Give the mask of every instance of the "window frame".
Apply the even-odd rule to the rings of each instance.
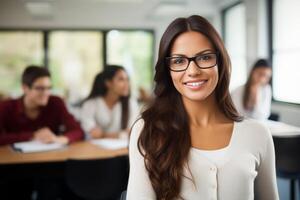
[[[103,69],[107,68],[108,63],[107,62],[108,58],[107,51],[108,50],[107,45],[107,35],[109,31],[117,30],[118,31],[132,32],[137,31],[142,31],[150,33],[153,37],[153,41],[151,45],[151,52],[152,52],[150,64],[151,68],[151,76],[153,80],[154,73],[154,69],[155,47],[156,37],[155,31],[154,29],[142,28],[109,28],[105,29],[97,28],[48,28],[50,29],[44,28],[2,28],[4,27],[0,28],[0,33],[7,32],[30,32],[34,31],[39,32],[42,34],[42,43],[43,41],[42,48],[42,53],[43,67],[49,68],[49,53],[50,48],[49,44],[50,40],[49,36],[51,32],[60,31],[72,32],[79,31],[93,31],[97,32],[102,35],[102,46],[99,48],[102,48],[102,55],[98,55],[103,57],[102,62]],[[152,80],[151,84],[152,88],[154,86],[154,82]],[[101,43],[98,44],[101,45]]]
[[[273,62],[274,44],[273,30],[274,20],[274,0],[266,0],[267,7],[266,5],[267,13],[267,22],[268,22],[267,26],[268,44],[268,57],[271,64],[271,66],[273,66]],[[298,103],[284,101],[276,100],[273,95],[272,96],[272,102],[278,103],[282,105],[300,106],[300,102]],[[273,94],[274,91],[272,86],[272,94]],[[274,71],[272,69],[272,78]],[[272,84],[272,79],[271,80],[271,86]]]
[[[226,15],[228,11],[237,6],[241,4],[242,4],[246,3],[242,0],[238,0],[240,1],[237,1],[233,3],[228,6],[224,7],[221,11],[221,34],[224,45],[226,44]],[[247,54],[247,45],[246,47],[246,56]],[[246,70],[248,70],[247,67],[246,65]],[[247,60],[245,60],[246,62],[247,64]],[[232,80],[232,79],[233,78],[229,79]],[[247,74],[245,75],[247,76]],[[246,78],[247,81],[247,77]],[[247,35],[246,36],[247,38]]]

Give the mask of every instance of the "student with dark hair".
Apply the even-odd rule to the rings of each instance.
[[[117,65],[109,65],[100,73],[95,78],[91,92],[84,102],[82,107],[81,118],[82,127],[86,133],[88,138],[94,138],[109,137],[113,138],[127,136],[129,129],[138,115],[138,105],[130,96],[130,88],[128,76],[124,68]]]
[[[252,68],[246,84],[239,87],[235,89],[232,93],[232,98],[235,105],[239,113],[244,116],[260,120],[266,120],[270,116],[271,110],[271,104],[272,96],[271,87],[269,83],[271,78],[272,72],[271,66],[267,60],[263,59],[258,59]]]
[[[37,66],[28,66],[24,71],[22,77],[22,87],[24,94],[18,99],[7,100],[0,102],[0,145],[4,145],[22,141],[33,140],[37,140],[46,143],[51,143],[55,142],[65,144],[83,139],[83,132],[79,124],[68,111],[62,99],[51,95],[51,86],[50,73],[46,68]],[[55,199],[60,193],[58,184],[61,182],[49,176],[49,179],[27,180],[20,179],[20,180],[9,182],[2,182],[0,179],[0,186],[3,191],[0,198],[16,200],[23,199],[31,199],[34,182],[38,181],[37,189],[38,193],[38,199],[46,200],[47,199]]]
[[[178,18],[171,23],[164,33],[160,42],[158,58],[155,68],[155,98],[134,125],[131,132],[129,149],[130,165],[130,173],[127,194],[127,200],[167,200],[176,199],[199,200],[217,199],[222,200],[251,200],[255,199],[272,200],[278,200],[275,167],[274,149],[271,135],[268,129],[261,124],[253,120],[244,120],[237,112],[233,104],[229,92],[230,70],[230,60],[221,38],[209,22],[203,17],[194,15],[187,18]]]
[[[22,141],[33,140],[38,140],[45,143],[49,143],[56,142],[65,144],[82,139],[83,135],[83,132],[78,122],[76,122],[74,118],[68,111],[62,99],[55,96],[51,96],[51,83],[49,71],[45,67],[29,66],[24,71],[22,77],[22,88],[24,93],[20,98],[4,101],[0,103],[0,145],[9,144]]]

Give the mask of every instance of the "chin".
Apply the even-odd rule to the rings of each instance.
[[[181,93],[182,97],[190,101],[203,101],[208,99],[210,95],[210,93],[203,92],[199,93],[200,92],[196,93],[197,92],[193,93],[187,92],[189,93]]]
[[[48,103],[48,98],[47,100],[43,100],[38,102],[39,105],[42,106],[46,106]]]
[[[208,96],[198,96],[191,95],[187,96],[183,96],[184,98],[190,101],[194,101],[197,102],[205,100],[207,97]]]

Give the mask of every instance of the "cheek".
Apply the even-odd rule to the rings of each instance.
[[[213,68],[211,76],[215,86],[216,86],[219,80],[219,76],[218,69],[216,66],[215,68]]]
[[[119,81],[121,82],[117,82],[115,85],[115,90],[120,91],[124,91],[122,90],[127,89],[128,85],[125,81]]]
[[[174,73],[176,72],[171,72],[170,74],[174,87],[180,92],[182,87],[182,83],[181,82],[183,75],[181,72],[178,72]]]

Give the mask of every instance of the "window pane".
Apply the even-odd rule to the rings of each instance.
[[[273,94],[275,99],[281,101],[293,103],[300,103],[300,92],[294,92],[300,90],[297,88],[300,84],[300,71],[298,58],[300,57],[300,25],[299,21],[300,15],[299,11],[300,5],[300,1],[296,0],[274,0],[274,12],[273,31],[274,35],[273,44]]]
[[[233,89],[240,85],[245,84],[247,77],[246,54],[246,24],[245,7],[243,3],[241,3],[229,9],[225,13],[225,44],[231,59],[232,67],[232,72],[230,85],[230,89]]]
[[[153,42],[154,38],[152,33],[144,31],[121,31],[113,30],[108,33],[107,38],[107,48],[108,64],[116,64],[124,66],[129,74],[131,83],[132,92],[136,94],[139,88],[143,88],[149,91],[152,87],[153,65],[152,67],[153,53]]]
[[[103,69],[102,52],[102,33],[94,31],[55,31],[50,33],[49,39],[50,41],[49,47],[50,53],[49,64],[52,75],[52,77],[54,88],[54,92],[67,97],[70,102],[77,102],[78,100],[86,97],[90,91],[95,75]]]
[[[300,103],[300,96],[299,92],[294,92],[300,90],[296,88],[298,88],[300,83],[300,79],[299,72],[300,72],[298,63],[298,59],[300,55],[300,50],[288,53],[275,53],[274,55],[273,74],[273,83],[274,97],[276,100],[289,102],[294,103]]]
[[[11,96],[17,96],[21,94],[21,76],[23,71],[26,66],[34,64],[38,65],[42,65],[43,61],[43,44],[42,40],[43,38],[41,32],[21,31],[5,31],[0,33],[0,72],[1,76],[0,81],[0,93]]]

